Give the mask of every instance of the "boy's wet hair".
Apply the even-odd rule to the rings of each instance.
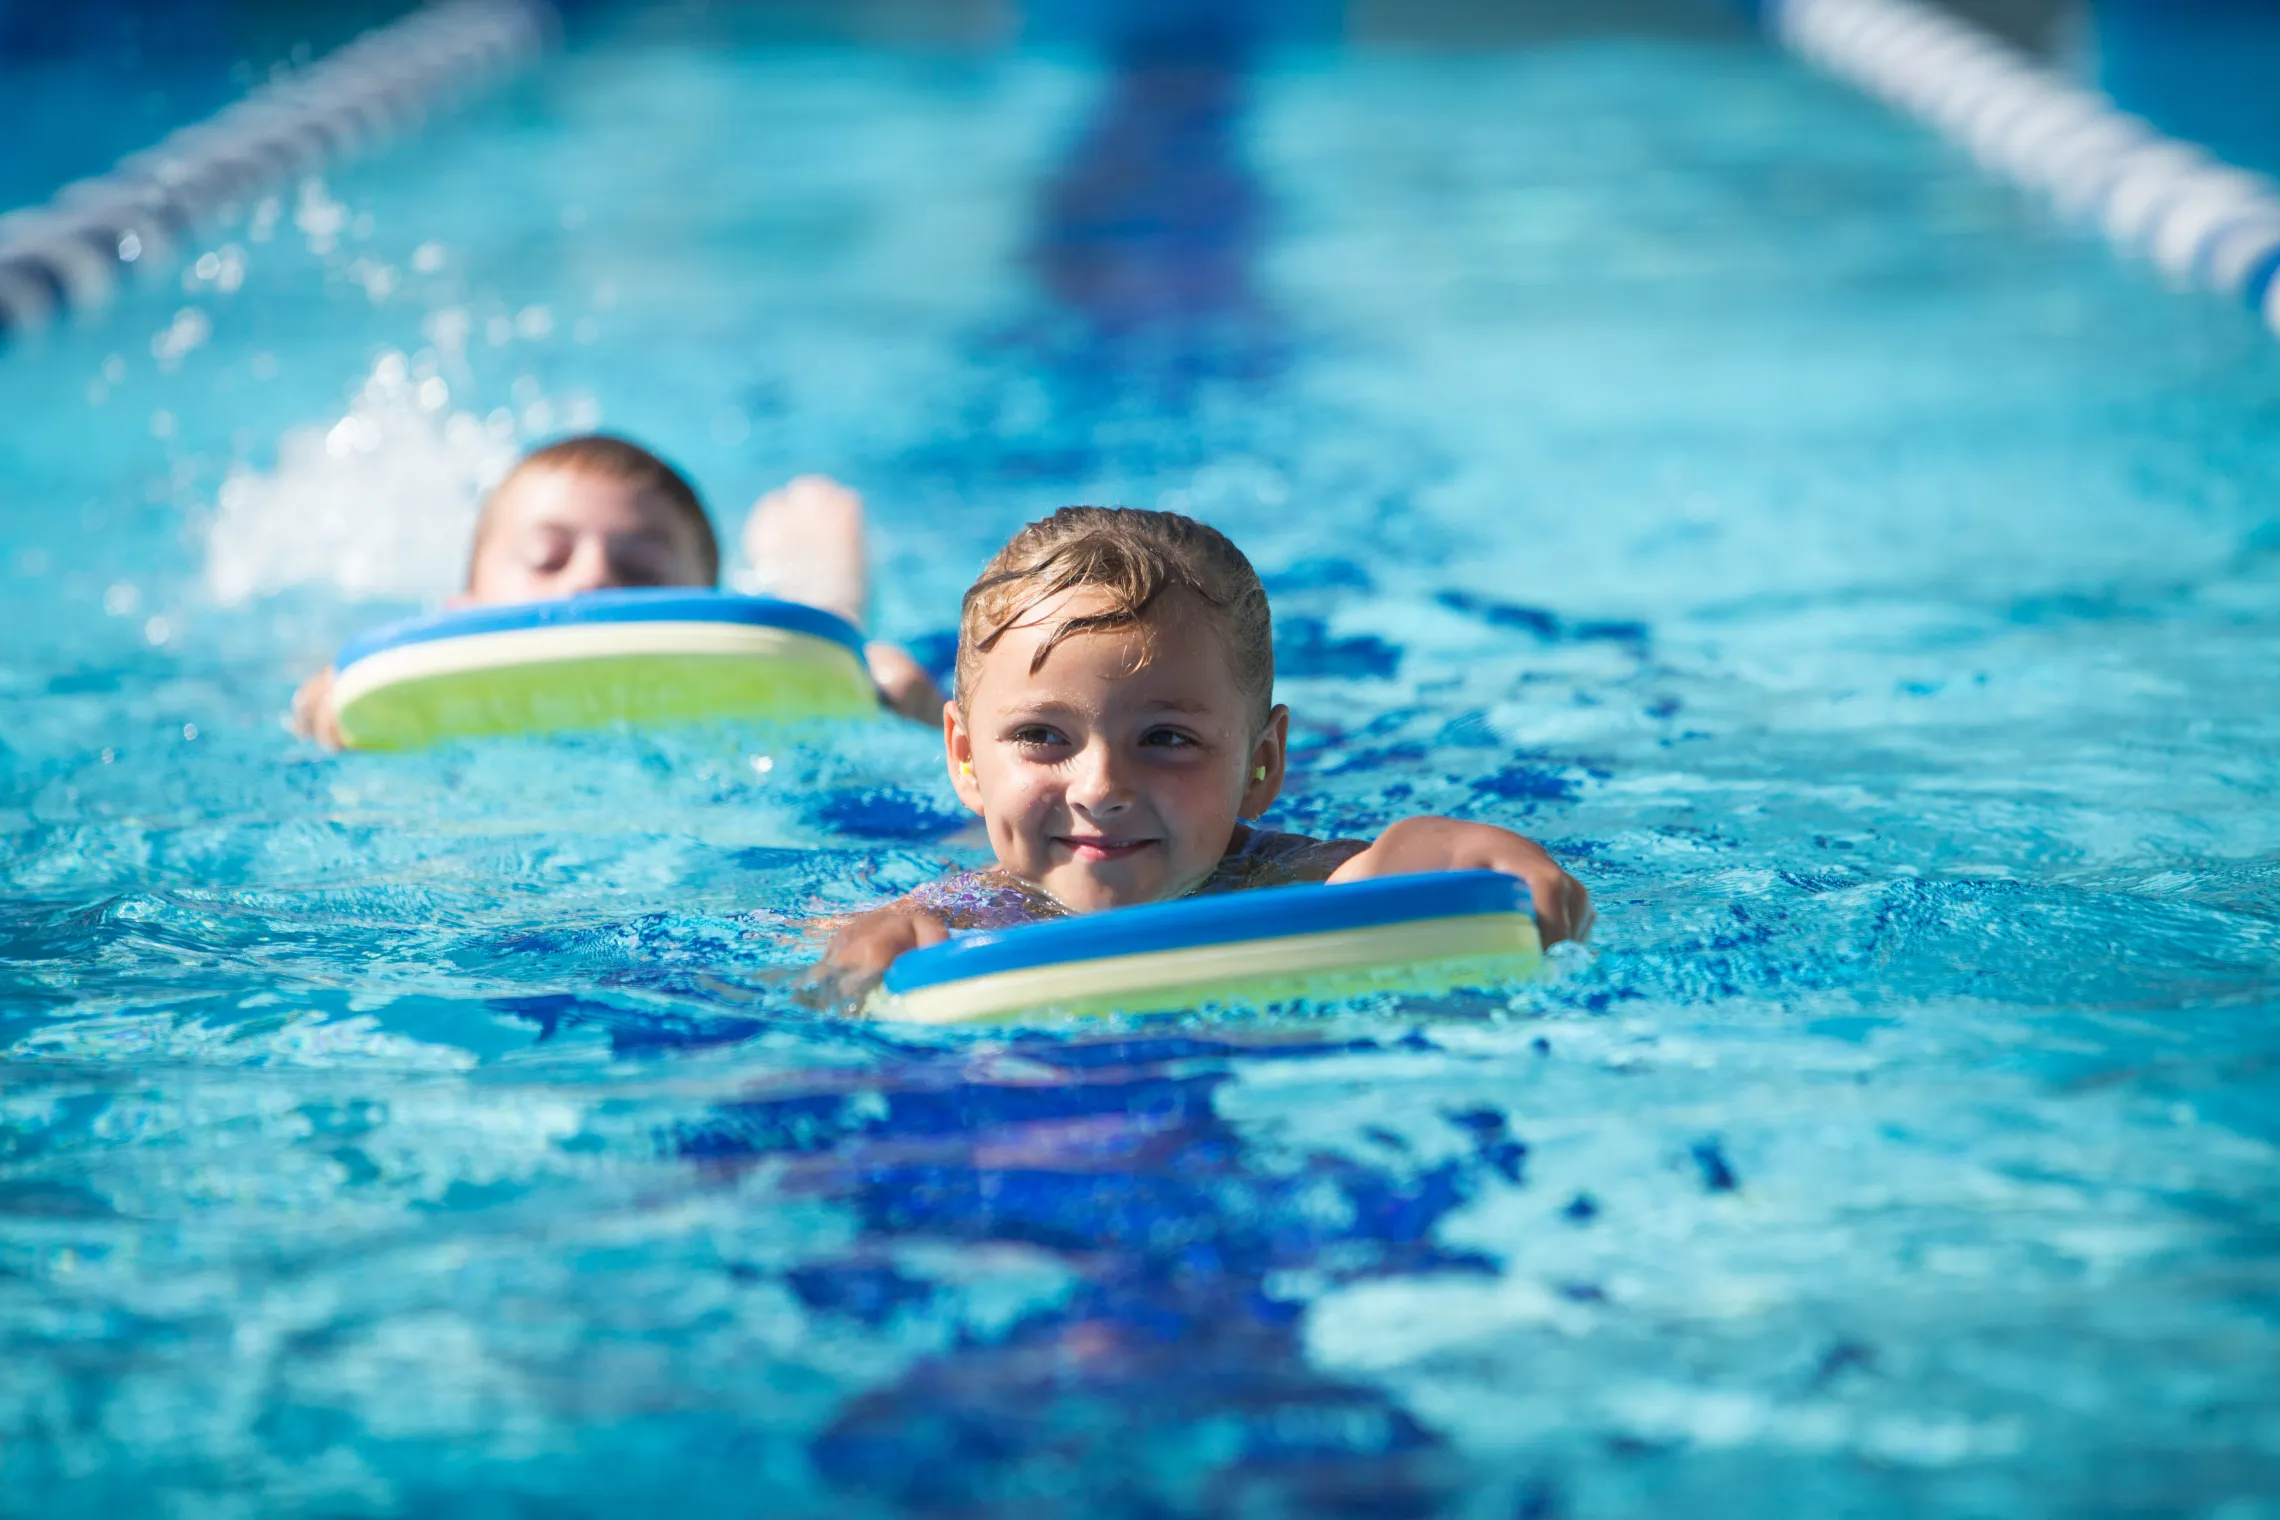
[[[962,707],[973,689],[982,657],[1038,604],[1080,587],[1104,594],[1110,603],[1104,611],[1059,621],[1030,662],[1034,674],[1058,644],[1074,635],[1136,626],[1147,641],[1146,615],[1167,591],[1186,590],[1204,604],[1229,658],[1239,689],[1254,699],[1261,724],[1271,709],[1274,671],[1271,616],[1265,589],[1250,562],[1226,536],[1180,513],[1073,505],[1025,527],[993,557],[963,599],[955,690]]]
[[[565,438],[536,449],[519,460],[486,499],[472,541],[471,564],[490,528],[491,503],[514,479],[539,468],[582,471],[630,485],[643,496],[663,504],[694,533],[707,586],[718,582],[721,555],[715,530],[694,487],[678,470],[650,450],[618,436],[595,433]]]

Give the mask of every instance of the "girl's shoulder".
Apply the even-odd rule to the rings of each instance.
[[[956,872],[911,891],[905,901],[937,917],[954,930],[1002,929],[1067,915],[1068,910],[1048,894],[996,868]]]
[[[1241,890],[1264,886],[1315,883],[1326,880],[1339,866],[1369,847],[1367,841],[1350,839],[1320,839],[1304,835],[1248,828],[1224,856],[1218,869],[1200,890],[1206,892]]]

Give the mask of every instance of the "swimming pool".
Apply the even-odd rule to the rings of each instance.
[[[2280,1487],[2280,1027],[2279,346],[2240,312],[2168,293],[1913,130],[1746,38],[1590,40],[1464,56],[1314,45],[1116,66],[1084,51],[767,46],[720,18],[606,17],[521,85],[204,237],[182,269],[1,358],[0,830],[0,1510],[610,1513],[668,1492],[684,1513],[2274,1514]],[[1269,577],[1298,744],[1284,826],[1359,831],[1425,809],[1505,822],[1552,843],[1598,894],[1598,942],[1513,1003],[1388,1001],[1298,1018],[943,1035],[821,1020],[784,990],[808,921],[976,858],[923,732],[710,730],[336,759],[280,732],[290,685],[353,631],[449,589],[475,491],[519,440],[599,420],[684,462],[724,521],[791,471],[830,469],[865,489],[885,538],[879,626],[940,658],[966,579],[1012,526],[1071,499],[1185,506],[1233,532]]]

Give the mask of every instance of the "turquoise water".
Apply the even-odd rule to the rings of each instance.
[[[1473,56],[1311,50],[1175,69],[1060,55],[776,50],[653,20],[212,235],[111,309],[0,356],[0,1054],[0,1511],[31,1513],[614,1513],[667,1496],[683,1514],[2280,1514],[2280,518],[2280,344],[2047,222],[1921,135],[1752,44],[1612,42]],[[813,920],[977,859],[921,730],[709,730],[332,758],[281,731],[291,685],[351,632],[449,591],[474,494],[520,442],[599,420],[684,463],[723,520],[792,471],[828,469],[867,492],[882,539],[877,626],[941,662],[958,591],[1014,525],[1071,499],[1185,506],[1233,532],[1274,589],[1298,763],[1283,826],[1361,832],[1427,809],[1502,822],[1545,839],[1598,894],[1597,941],[1520,995],[1040,1033],[930,1034],[823,1020],[786,991]]]

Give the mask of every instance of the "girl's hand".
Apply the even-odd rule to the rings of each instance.
[[[1588,891],[1533,841],[1495,826],[1427,816],[1403,820],[1386,829],[1370,847],[1343,864],[1327,878],[1334,883],[1429,871],[1490,869],[1519,877],[1528,883],[1541,939],[1547,947],[1562,940],[1587,938],[1594,916]]]
[[[826,984],[838,999],[851,1006],[858,1004],[877,985],[892,962],[910,950],[941,943],[948,938],[948,926],[936,916],[913,908],[893,905],[854,917],[833,936],[818,971],[818,979]]]

